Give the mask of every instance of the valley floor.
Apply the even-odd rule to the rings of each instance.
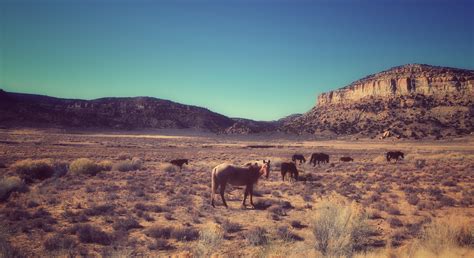
[[[134,256],[138,255],[163,256],[174,254],[205,256],[215,253],[224,256],[315,256],[331,255],[331,246],[322,251],[319,235],[313,232],[322,222],[321,214],[331,207],[359,216],[366,221],[363,238],[356,243],[349,244],[351,254],[373,257],[383,256],[456,257],[474,257],[474,239],[474,137],[440,141],[343,140],[311,141],[288,139],[280,137],[234,137],[203,135],[172,135],[109,133],[92,132],[74,133],[33,130],[0,130],[0,178],[16,176],[15,163],[27,159],[50,159],[53,164],[69,164],[78,158],[87,158],[95,162],[111,161],[112,170],[100,172],[94,176],[71,173],[28,184],[27,190],[12,193],[6,201],[0,203],[0,239],[3,252],[9,248],[30,256],[76,255],[93,256]],[[225,209],[218,194],[216,208],[210,206],[210,174],[213,167],[224,162],[241,165],[263,159],[271,159],[272,168],[269,179],[260,179],[256,187],[255,208],[242,208],[243,189],[239,187],[227,187],[226,194],[229,209]],[[294,153],[303,154],[308,160],[312,152],[323,152],[330,155],[330,163],[314,166],[307,163],[299,165],[300,180],[296,182],[282,181],[279,167],[282,161],[289,161]],[[448,228],[460,228],[467,240],[452,242],[436,239],[429,233],[435,224],[452,223]],[[405,160],[386,162],[384,154],[391,149],[405,152]],[[136,170],[121,172],[118,165],[133,159],[141,161]],[[166,162],[177,158],[187,158],[191,161],[180,171]],[[341,156],[352,156],[353,162],[339,162]]]

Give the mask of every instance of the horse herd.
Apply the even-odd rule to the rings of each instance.
[[[257,183],[259,178],[263,176],[268,179],[270,171],[271,160],[264,160],[260,163],[248,163],[243,166],[239,166],[227,163],[223,163],[213,168],[211,175],[211,205],[215,208],[214,201],[215,194],[219,193],[226,208],[228,207],[224,196],[226,185],[229,184],[236,186],[245,186],[244,194],[244,198],[241,205],[246,208],[246,200],[249,195],[250,197],[250,205],[255,208],[253,201],[253,186]],[[287,173],[290,173],[290,182],[293,178],[296,182],[298,178],[297,160],[301,165],[307,161],[302,154],[293,154],[291,162],[282,162],[280,168],[282,178],[283,182]],[[320,164],[329,163],[329,155],[324,153],[312,153],[309,163],[315,166]],[[404,159],[404,153],[400,151],[388,151],[385,156],[387,161]],[[182,168],[183,164],[188,164],[188,160],[186,159],[171,160],[170,163],[181,168]],[[350,162],[355,160],[350,157],[345,156],[340,158],[340,161],[345,162]]]

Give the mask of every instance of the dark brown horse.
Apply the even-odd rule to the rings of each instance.
[[[342,157],[341,156],[340,161],[347,162],[352,162],[353,160],[353,158],[349,157]]]
[[[224,197],[224,194],[227,183],[237,186],[246,186],[243,199],[242,206],[246,207],[246,199],[249,194],[250,196],[250,204],[255,208],[253,201],[253,187],[257,182],[260,177],[264,175],[267,179],[269,177],[270,167],[270,160],[266,161],[264,160],[262,165],[250,165],[246,167],[240,167],[233,165],[225,163],[221,164],[217,166],[212,170],[211,181],[211,204],[214,208],[214,196],[218,188],[220,189],[220,193],[224,206],[228,207]]]
[[[395,159],[397,161],[400,159],[404,159],[404,153],[400,151],[390,151],[386,153],[386,158],[388,163],[389,161],[390,163],[391,159]]]
[[[320,163],[329,163],[329,155],[324,153],[313,153],[310,160],[310,165],[312,162],[313,166],[316,166],[316,162],[319,166]]]
[[[293,177],[296,182],[298,179],[298,174],[299,174],[296,166],[295,163],[291,162],[282,162],[281,165],[281,170],[282,180],[285,181],[285,177],[286,173],[290,172],[290,182]]]
[[[170,163],[174,165],[179,167],[181,172],[182,169],[182,167],[184,164],[188,165],[188,161],[190,160],[187,159],[174,159],[176,160],[171,160]]]
[[[306,162],[306,160],[303,155],[299,154],[294,154],[292,157],[292,161],[296,163],[297,159],[300,163],[301,164]]]

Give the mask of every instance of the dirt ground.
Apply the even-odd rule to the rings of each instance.
[[[116,170],[103,171],[94,176],[75,175],[69,174],[29,184],[27,192],[14,192],[8,200],[0,204],[1,225],[6,239],[14,247],[31,256],[58,255],[162,256],[186,253],[200,255],[215,253],[224,256],[264,256],[273,252],[283,256],[320,255],[315,246],[312,223],[319,210],[318,204],[325,200],[343,201],[357,206],[367,214],[372,231],[366,240],[366,246],[375,251],[388,248],[402,249],[419,236],[425,224],[436,218],[461,218],[463,222],[472,225],[474,221],[474,137],[439,141],[346,140],[312,141],[288,139],[266,136],[246,138],[242,137],[200,135],[180,136],[134,133],[114,133],[94,132],[72,133],[43,130],[4,130],[0,131],[0,163],[5,165],[0,170],[0,177],[14,174],[10,166],[19,160],[30,159],[46,159],[69,163],[78,158],[87,158],[98,162],[106,160],[116,163],[123,159],[137,157],[143,161],[142,169],[124,172]],[[222,204],[220,196],[216,195],[217,208],[210,206],[210,174],[213,167],[224,162],[240,165],[262,159],[271,160],[272,167],[269,179],[261,178],[256,186],[255,207],[242,208],[243,188],[229,186],[226,191],[228,210]],[[300,153],[308,160],[313,152],[323,152],[330,155],[330,163],[313,166],[308,163],[298,165],[300,180],[296,182],[282,181],[279,167],[282,161],[290,161],[293,154]],[[76,235],[77,225],[92,225],[106,234],[107,242],[89,242]],[[201,233],[214,227],[224,228],[223,240],[204,241]],[[184,237],[157,236],[157,228],[167,227],[182,228]],[[269,242],[264,245],[252,244],[251,236],[257,227],[263,228]],[[399,150],[405,153],[405,160],[387,162],[384,155],[388,150]],[[55,237],[71,239],[71,243],[63,248],[48,247],[47,242]],[[186,158],[191,160],[181,171],[170,166],[165,162],[177,158]],[[340,162],[342,156],[351,156],[354,162]],[[473,253],[471,249],[457,253],[466,257]],[[127,219],[136,222],[124,225]],[[284,227],[292,234],[283,234]]]

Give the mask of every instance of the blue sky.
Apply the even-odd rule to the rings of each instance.
[[[369,74],[407,63],[418,63],[474,69],[474,1],[381,0],[377,1],[352,0],[321,1],[247,0],[208,1],[194,0],[161,1],[143,0],[130,1],[22,0],[0,0],[0,88],[10,91],[43,94],[60,97],[89,99],[108,96],[151,96],[204,107],[229,116],[265,120],[277,119],[290,114],[306,112],[313,106],[319,93],[338,88]]]

